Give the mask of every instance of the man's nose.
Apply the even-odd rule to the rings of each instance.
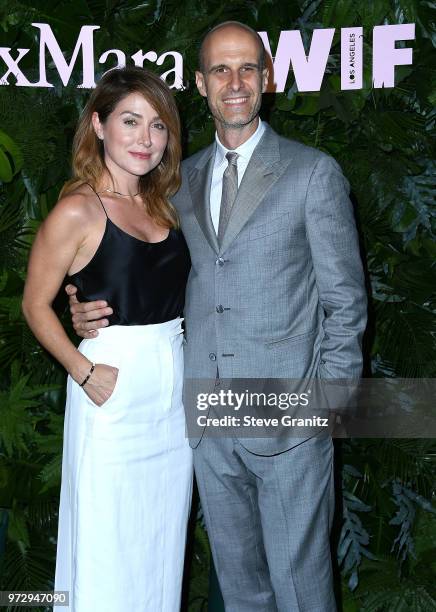
[[[232,90],[233,91],[239,91],[242,85],[242,81],[238,70],[236,70],[231,72],[231,77],[229,82],[229,86]]]

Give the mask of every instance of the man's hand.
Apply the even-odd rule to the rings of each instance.
[[[74,329],[77,335],[87,339],[98,337],[98,329],[109,325],[109,321],[103,317],[113,314],[113,310],[108,305],[106,301],[80,302],[76,298],[77,288],[73,285],[69,284],[64,288],[69,297],[70,311],[72,315],[72,320]]]

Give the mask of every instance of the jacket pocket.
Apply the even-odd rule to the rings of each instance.
[[[266,347],[269,349],[273,349],[280,346],[285,345],[290,345],[306,341],[316,335],[317,330],[316,329],[309,332],[283,338],[266,343]]]
[[[276,233],[289,227],[289,223],[290,213],[286,213],[274,218],[268,222],[261,224],[255,226],[250,229],[249,234],[249,240],[254,240]]]

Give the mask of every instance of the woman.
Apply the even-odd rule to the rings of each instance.
[[[187,519],[191,500],[192,456],[186,437],[181,393],[183,368],[181,316],[190,261],[186,243],[178,227],[176,213],[167,198],[179,188],[180,128],[177,110],[170,90],[160,78],[141,68],[127,68],[108,72],[98,84],[82,114],[75,137],[73,155],[74,178],[65,187],[61,198],[40,228],[31,253],[23,303],[24,316],[39,341],[66,368],[68,376],[55,589],[69,591],[71,612],[134,610],[138,612],[174,612],[179,609]],[[107,300],[113,308],[108,325],[96,339],[83,341],[77,350],[69,340],[51,306],[66,274],[78,288],[80,300]]]

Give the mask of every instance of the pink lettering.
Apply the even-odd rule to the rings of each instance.
[[[394,25],[375,26],[373,33],[373,84],[375,88],[390,87],[394,87],[395,77],[395,66],[412,64],[412,48],[395,48],[395,42],[399,40],[414,40],[415,36],[415,24],[398,24]]]

